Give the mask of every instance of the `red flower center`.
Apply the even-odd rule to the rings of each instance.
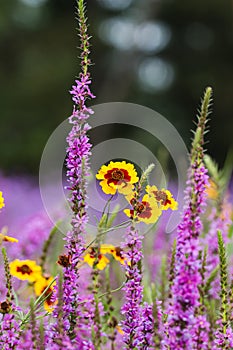
[[[146,209],[144,204],[141,202],[140,202],[136,205],[135,210],[136,210],[138,214],[140,214]]]
[[[17,273],[18,272],[22,273],[23,275],[26,274],[30,275],[32,272],[32,271],[28,265],[25,264],[20,267],[17,267],[16,271],[17,269]]]
[[[135,205],[135,209],[133,210],[130,210],[130,213],[133,217],[134,211],[135,210],[138,217],[143,218],[150,218],[152,214],[152,208],[151,208],[149,203],[145,201],[141,201],[143,202],[139,202]],[[132,200],[131,201],[132,203]]]
[[[155,198],[157,201],[161,201],[161,204],[165,206],[169,204],[171,204],[171,200],[169,200],[167,194],[165,192],[161,191],[153,191],[153,192],[155,196]]]
[[[112,172],[112,178],[117,180],[121,180],[124,179],[124,173],[120,170],[119,169]]]
[[[120,247],[116,247],[115,250],[116,256],[122,259],[123,259],[122,250]]]
[[[115,168],[112,169],[107,171],[107,172],[104,177],[107,179],[107,184],[113,183],[115,185],[119,184],[123,181],[126,182],[130,182],[131,178],[127,170],[123,169]]]
[[[90,258],[94,259],[98,258],[99,262],[103,257],[103,255],[98,252],[100,251],[96,248],[93,248],[93,246],[90,250]]]

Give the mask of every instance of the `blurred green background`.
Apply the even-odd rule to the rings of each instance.
[[[229,0],[189,0],[86,0],[90,27],[93,65],[91,69],[93,80],[93,91],[97,96],[95,103],[118,101],[137,103],[151,108],[163,114],[177,129],[188,146],[190,134],[202,91],[208,84],[214,88],[214,101],[212,118],[210,123],[211,131],[209,135],[208,151],[221,165],[232,142],[233,122],[232,114],[233,100],[233,2]],[[58,124],[71,114],[72,106],[69,90],[79,70],[75,14],[74,16],[75,0],[0,0],[0,7],[0,158],[0,168],[7,173],[28,173],[37,174],[42,150],[49,136]]]

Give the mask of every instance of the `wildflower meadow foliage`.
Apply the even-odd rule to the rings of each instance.
[[[88,216],[87,192],[89,176],[92,172],[90,158],[92,146],[88,134],[90,127],[88,120],[93,111],[88,105],[95,97],[91,91],[90,60],[90,47],[85,6],[83,0],[77,0],[77,8],[81,57],[81,71],[70,92],[74,105],[72,114],[69,120],[72,129],[67,137],[67,151],[66,164],[70,206],[72,211],[71,225],[62,241],[58,225],[63,219],[63,213],[59,212],[57,225],[53,226],[42,212],[31,213],[28,219],[13,225],[14,217],[9,218],[9,232],[7,226],[1,227],[0,242],[2,253],[0,300],[0,349],[49,349],[53,350],[66,349],[86,350],[115,349],[139,349],[200,350],[233,349],[233,323],[232,235],[233,231],[231,194],[228,189],[232,162],[226,162],[223,170],[219,170],[216,164],[206,153],[204,147],[213,90],[208,87],[204,93],[191,146],[185,194],[185,203],[183,208],[177,201],[171,188],[160,188],[160,179],[154,179],[151,175],[154,165],[150,164],[140,172],[130,160],[112,160],[101,166],[95,175],[97,184],[106,201],[101,217],[97,219],[95,237],[91,240],[87,232]],[[167,213],[180,210],[181,218],[177,228],[171,235],[165,232]],[[118,211],[109,213],[110,204],[116,196],[124,198],[126,205],[118,219]],[[117,235],[119,228],[124,229],[124,236],[119,246],[106,242],[106,234]],[[4,215],[8,205],[2,185],[0,195],[0,215]],[[150,235],[143,234],[140,229],[144,225],[150,227]]]

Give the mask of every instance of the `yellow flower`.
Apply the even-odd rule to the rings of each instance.
[[[122,329],[118,324],[116,327],[116,328],[119,334],[124,335],[124,331]]]
[[[2,193],[0,190],[0,209],[4,207],[5,206],[4,201],[4,199],[2,195]]]
[[[107,259],[106,254],[112,255],[113,256],[115,260],[119,261],[120,263],[124,265],[125,264],[125,260],[122,253],[122,249],[120,247],[116,247],[113,245],[106,244],[102,244],[99,249],[98,260],[98,262],[96,266],[99,270],[103,270],[109,263],[110,262],[108,258]],[[84,261],[92,268],[96,259],[96,255],[97,247],[91,247],[88,252],[88,253],[84,255]]]
[[[0,245],[2,242],[3,241],[14,243],[17,243],[18,241],[19,240],[13,237],[9,236],[6,235],[6,234],[8,230],[7,227],[3,227],[1,232],[0,233]]]
[[[133,186],[139,179],[136,171],[133,164],[124,162],[126,161],[119,162],[115,162],[111,161],[107,166],[104,164],[96,175],[97,180],[103,180],[99,183],[104,193],[114,195],[117,191],[122,194],[126,195],[130,192],[132,192]]]
[[[41,274],[41,267],[37,265],[35,261],[29,260],[20,260],[16,259],[9,264],[10,270],[11,275],[21,280],[28,280],[29,282],[33,282],[40,278]]]
[[[43,297],[46,297],[46,300],[44,302],[44,308],[47,312],[51,313],[57,303],[57,299],[55,302],[53,299],[53,293],[54,287],[56,283],[55,280],[52,284],[52,282],[54,278],[52,277],[51,277],[46,278],[42,276],[34,282],[34,289],[36,296],[39,296],[43,294]],[[50,284],[50,287],[46,290],[46,289]],[[45,289],[46,291],[44,294]]]
[[[14,243],[17,243],[18,241],[18,239],[8,236],[4,235],[0,233],[0,242],[3,241]]]
[[[97,248],[91,247],[89,250],[89,251],[83,258],[86,263],[91,267],[93,267],[94,263],[96,260],[96,258]],[[102,270],[105,268],[110,261],[109,260],[106,256],[99,251],[98,254],[98,262],[96,266],[97,269]]]
[[[155,223],[158,219],[162,212],[157,203],[155,199],[147,194],[142,198],[142,202],[138,201],[135,204],[135,200],[133,197],[130,202],[133,207],[133,209],[125,209],[124,212],[127,216],[133,218],[135,214],[136,221],[137,220],[143,222],[147,224]]]
[[[218,188],[215,182],[211,179],[209,179],[209,183],[206,187],[206,190],[205,190],[209,198],[215,200],[218,198]]]
[[[149,184],[146,188],[146,192],[150,195],[149,196],[154,198],[160,204],[160,208],[163,210],[171,209],[173,210],[177,210],[178,206],[178,203],[174,200],[173,196],[169,190],[164,189],[158,190],[156,186],[149,186]]]
[[[112,245],[102,244],[100,247],[100,253],[103,254],[109,254],[113,256],[115,260],[119,261],[123,266],[125,264],[125,260],[122,253],[122,249],[120,247],[116,247]]]

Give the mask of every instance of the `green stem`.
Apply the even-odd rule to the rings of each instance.
[[[44,272],[44,267],[49,248],[51,245],[53,237],[55,234],[55,233],[59,231],[58,224],[59,226],[60,221],[56,223],[56,224],[52,229],[49,234],[49,235],[47,239],[44,243],[41,256],[39,262],[40,260],[40,264],[42,272]]]
[[[225,246],[222,235],[220,231],[218,231],[218,248],[220,264],[220,274],[221,294],[221,311],[220,311],[222,323],[222,333],[225,335],[227,331],[227,326],[229,325],[228,314],[228,281],[227,268],[226,251]],[[225,349],[227,348],[227,344],[225,340],[223,345],[222,343],[222,348]]]
[[[13,301],[14,299],[13,293],[12,290],[12,280],[10,272],[8,256],[7,258],[6,248],[2,248],[2,252],[4,263],[5,274],[6,282],[7,293],[6,297],[9,302]]]

